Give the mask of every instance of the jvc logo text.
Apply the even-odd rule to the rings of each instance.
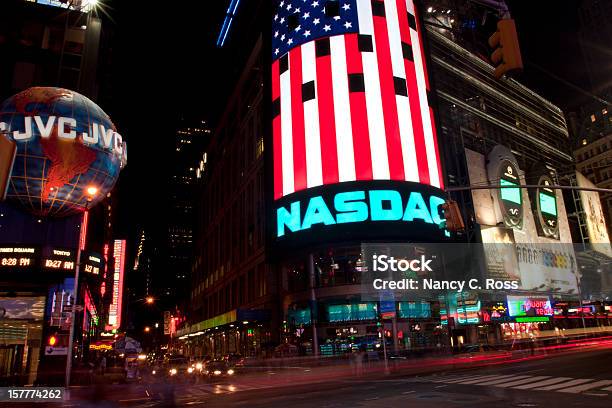
[[[410,270],[416,272],[433,271],[429,265],[432,261],[432,259],[426,260],[423,254],[420,259],[407,260],[405,259],[396,259],[395,257],[386,255],[373,255],[373,270],[382,272],[389,271],[397,272],[398,271],[404,272]]]

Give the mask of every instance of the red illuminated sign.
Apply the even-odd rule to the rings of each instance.
[[[109,327],[106,329],[119,329],[121,322],[121,315],[123,288],[123,281],[125,260],[126,240],[115,240],[113,248],[114,267],[113,274],[113,283],[112,302],[109,309],[109,315],[108,319]]]

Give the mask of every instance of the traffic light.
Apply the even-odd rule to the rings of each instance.
[[[441,206],[443,211],[446,222],[446,230],[455,232],[465,230],[465,227],[460,210],[456,201],[452,200],[448,200]]]
[[[497,24],[497,31],[489,38],[488,43],[494,50],[491,56],[491,61],[495,67],[494,76],[498,79],[506,73],[511,72],[521,71],[523,66],[515,23],[513,19],[502,19]]]

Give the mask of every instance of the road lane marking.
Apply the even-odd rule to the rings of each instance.
[[[414,390],[412,390],[410,391],[403,392],[400,394],[405,395],[417,392]]]
[[[550,378],[550,379],[537,382],[528,384],[526,384],[514,387],[512,388],[519,389],[527,389],[545,386],[565,381],[572,380],[572,378],[564,377],[556,377],[554,378]]]
[[[481,385],[486,385],[488,386],[495,385],[503,383],[510,381],[517,381],[515,380],[530,378],[530,376],[522,375],[517,375],[519,376],[513,375],[515,376],[498,376],[498,379],[497,379],[493,381],[489,381],[486,383]]]
[[[604,391],[612,391],[612,385],[611,387],[607,387],[602,389]]]
[[[593,381],[593,379],[577,379],[568,382],[549,386],[545,387],[536,388],[535,390],[543,390],[547,391],[556,390],[563,388],[581,384]]]
[[[464,381],[460,381],[457,383],[462,384],[479,384],[486,381],[495,379],[501,377],[498,375],[491,375],[480,378]],[[483,385],[487,385],[485,382]]]
[[[451,383],[455,383],[463,381],[472,380],[480,378],[486,377],[488,376],[482,375],[475,375],[477,376],[472,375],[472,376],[461,377],[457,379],[453,379],[444,381],[438,381],[440,382]]]
[[[612,380],[600,380],[602,381],[597,381],[593,383],[586,384],[560,390],[559,391],[559,392],[568,393],[580,393],[580,392],[609,385],[612,384]]]
[[[537,376],[533,377],[527,378],[521,380],[513,381],[505,383],[501,383],[494,386],[504,388],[512,387],[517,385],[521,385],[529,382],[542,380],[550,378],[550,376]]]

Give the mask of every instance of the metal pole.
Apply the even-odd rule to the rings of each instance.
[[[564,190],[572,190],[591,191],[605,193],[612,193],[612,189],[600,188],[582,187],[576,186],[554,185],[520,185],[507,185],[503,186],[499,185],[478,185],[472,186],[454,187],[450,187],[444,190],[447,192],[452,192],[474,190],[493,189],[516,188],[521,188],[525,189],[532,188],[544,188]]]
[[[316,321],[317,319],[315,315],[316,309],[316,294],[315,289],[316,283],[314,265],[314,257],[311,252],[308,256],[309,285],[310,287],[310,300],[312,336],[313,336],[313,356],[319,356],[318,334],[317,333]]]
[[[582,298],[581,284],[578,275],[579,271],[577,267],[577,273],[575,274],[577,285],[579,300],[580,311],[583,328],[583,331],[585,335],[587,334],[586,330],[586,326],[584,316]]]
[[[73,341],[75,329],[75,323],[77,310],[76,309],[78,302],[79,281],[81,257],[81,238],[79,241],[77,248],[77,253],[75,277],[74,292],[74,298],[72,308],[72,315],[70,327],[69,336],[65,377],[65,386],[69,387],[70,383],[73,352]],[[85,233],[83,229],[88,227],[84,224],[87,220],[88,206],[87,204],[82,220],[81,225],[80,236]]]

